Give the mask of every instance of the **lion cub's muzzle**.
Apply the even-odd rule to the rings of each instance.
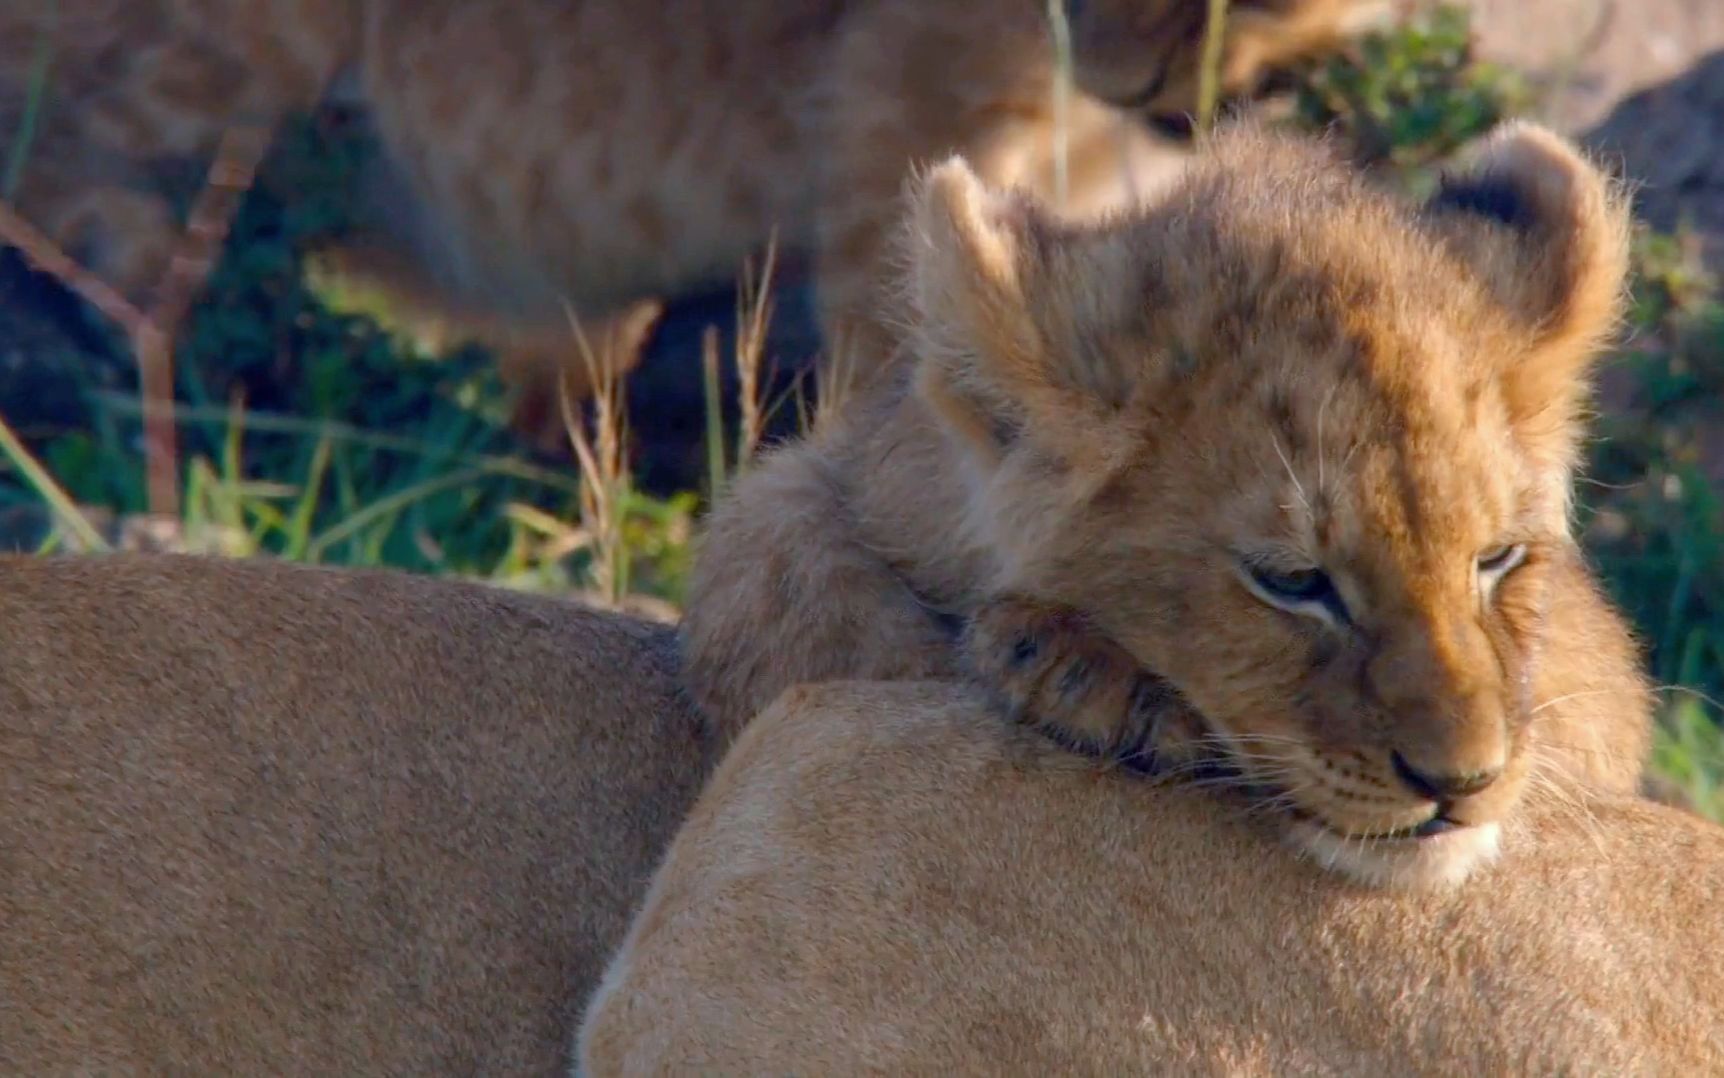
[[[1305,785],[1292,830],[1295,841],[1327,866],[1374,886],[1430,887],[1457,884],[1495,855],[1502,821],[1515,809],[1525,783],[1526,758],[1516,753],[1508,725],[1501,720],[1501,710],[1487,705],[1433,727],[1416,722],[1405,725],[1403,736],[1374,751],[1325,752]]]

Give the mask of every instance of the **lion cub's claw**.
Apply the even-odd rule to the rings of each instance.
[[[1134,762],[1147,757],[1169,691],[1163,681],[1144,670],[1123,648],[1091,626],[1079,611],[1024,599],[1002,598],[983,603],[968,620],[961,646],[966,669],[994,697],[1011,721],[1034,726],[1063,743],[1087,753]]]

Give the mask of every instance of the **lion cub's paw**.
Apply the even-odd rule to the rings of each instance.
[[[970,617],[960,647],[970,674],[997,699],[1012,721],[1032,725],[1070,747],[1130,763],[1148,763],[1159,719],[1172,693],[1165,682],[1143,669],[1122,647],[1096,629],[1077,610],[1013,597],[985,601]]]

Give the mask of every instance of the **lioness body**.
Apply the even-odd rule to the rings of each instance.
[[[1703,1074],[1724,1070],[1724,972],[1715,955],[1724,926],[1724,830],[1648,802],[1533,797],[1505,839],[1506,859],[1451,893],[1414,895],[1365,892],[1277,849],[1246,801],[1089,771],[999,725],[971,695],[950,685],[846,684],[794,690],[743,734],[679,834],[582,1027],[583,1072],[598,1076],[684,1073],[1361,1074]]]
[[[24,1075],[84,1072],[377,1074],[552,1073],[564,1064],[572,1021],[625,928],[652,868],[706,773],[705,739],[674,687],[675,656],[665,627],[474,585],[216,559],[0,560],[0,978],[0,1070]]]
[[[358,264],[415,297],[457,307],[494,336],[514,335],[523,356],[541,346],[569,353],[565,302],[593,321],[636,301],[728,282],[773,233],[790,252],[817,253],[830,309],[862,318],[905,167],[959,149],[971,153],[997,182],[1052,183],[1053,51],[1042,0],[1012,0],[983,9],[957,0],[660,0],[656,3],[412,0],[169,0],[148,5],[78,0],[13,7],[0,17],[0,133],[41,105],[17,200],[24,212],[98,272],[137,295],[148,291],[166,264],[174,223],[157,174],[164,163],[209,154],[224,124],[309,107],[332,88],[363,103],[375,120],[393,173],[408,180],[415,204]],[[1073,15],[1080,87],[1067,114],[1072,208],[1114,204],[1170,157],[1169,147],[1097,94],[1129,100],[1129,111],[1174,117],[1193,109],[1204,8],[1168,0],[1106,0]],[[1226,90],[1248,90],[1265,69],[1327,46],[1355,19],[1357,0],[1249,0],[1235,5],[1223,80]],[[52,58],[46,94],[32,91],[44,47]]]

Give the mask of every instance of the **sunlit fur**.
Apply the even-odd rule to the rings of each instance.
[[[1647,745],[1647,701],[1628,637],[1590,580],[1568,530],[1568,495],[1590,360],[1614,323],[1624,274],[1626,213],[1604,178],[1556,137],[1524,124],[1501,131],[1431,204],[1414,207],[1372,191],[1316,144],[1235,128],[1158,203],[1098,225],[1062,225],[1026,196],[989,191],[960,161],[940,166],[919,186],[907,245],[905,326],[920,362],[907,392],[771,459],[714,515],[697,568],[684,633],[694,691],[721,723],[739,724],[788,684],[842,677],[923,677],[957,668],[927,606],[970,614],[1001,593],[1071,608],[1179,692],[1199,724],[1162,730],[1163,759],[1215,754],[1287,822],[1288,837],[1327,866],[1373,883],[1436,886],[1461,880],[1497,848],[1489,825],[1508,818],[1534,770],[1630,788]],[[1241,564],[1263,558],[1325,568],[1337,588],[1341,620],[1307,617],[1267,603],[1242,579]],[[1487,587],[1477,559],[1506,544],[1525,544],[1523,561]],[[1422,840],[1403,834],[1439,814],[1464,829]],[[1439,797],[1416,792],[1403,771],[1454,781]],[[1076,740],[1108,744],[1109,731],[1090,729]]]
[[[0,1073],[13,1074],[306,1074],[329,1075],[550,1074],[564,1065],[573,1021],[623,935],[657,859],[692,803],[713,761],[699,720],[678,693],[674,635],[665,626],[501,588],[402,573],[316,569],[266,560],[116,555],[81,558],[0,557]]]
[[[720,766],[671,847],[584,1020],[577,1059],[591,1077],[682,1073],[1349,1075],[1724,1074],[1724,904],[1724,831],[1711,822],[1637,799],[1556,797],[1540,788],[1503,831],[1504,856],[1460,888],[1411,892],[1372,891],[1281,854],[1271,833],[1234,799],[1126,776],[1097,775],[999,723],[973,694],[949,685],[853,683],[794,688],[749,728]]]

